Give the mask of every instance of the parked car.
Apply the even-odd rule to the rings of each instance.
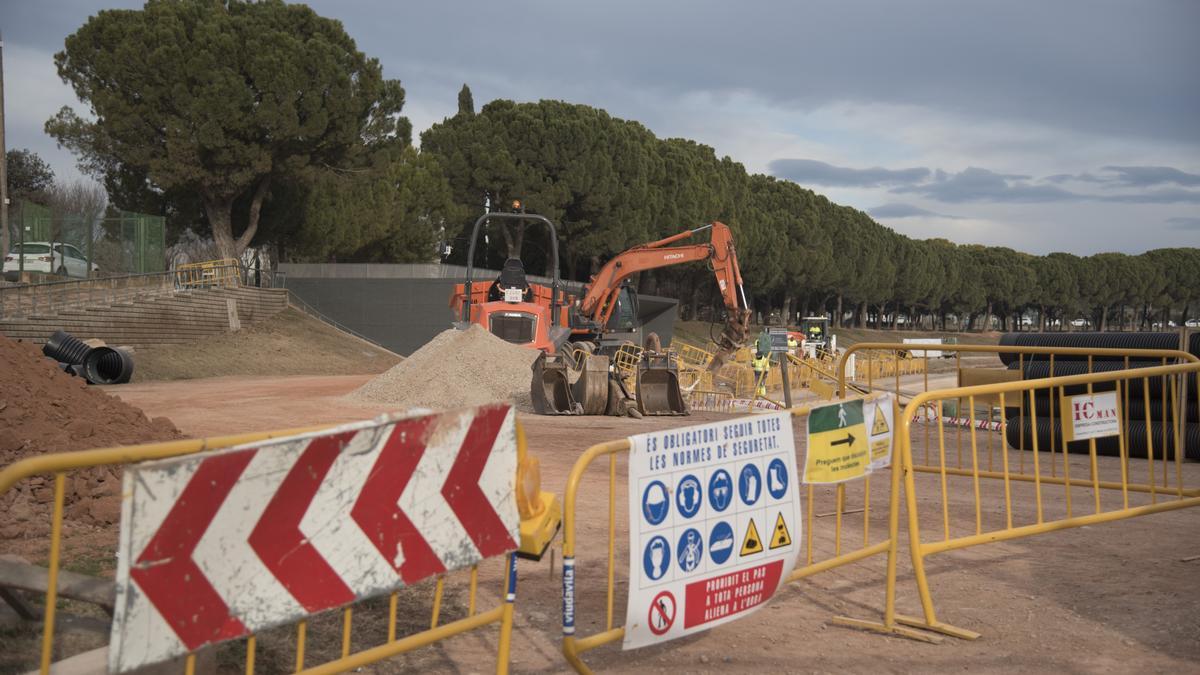
[[[3,272],[6,277],[15,277],[22,267],[20,258],[24,259],[23,270],[28,271],[58,274],[67,277],[86,278],[88,269],[86,257],[76,246],[59,242],[52,244],[48,242],[26,242],[22,244],[16,244],[3,260]],[[92,263],[91,268],[93,272],[99,271],[98,264]]]

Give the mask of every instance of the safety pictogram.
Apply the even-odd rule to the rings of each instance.
[[[669,630],[674,622],[676,614],[676,602],[673,594],[668,591],[662,591],[654,597],[648,612],[648,624],[651,631],[656,635],[661,636]]]
[[[643,568],[647,577],[654,582],[663,577],[670,565],[671,557],[671,548],[666,538],[660,535],[656,535],[648,541],[643,556]]]
[[[733,530],[727,521],[719,521],[713,527],[709,539],[709,555],[713,562],[718,565],[724,564],[729,558],[735,545]]]
[[[871,431],[871,436],[876,436],[889,433],[890,430],[887,421],[887,417],[881,406],[877,403],[875,407],[874,416],[874,420]]]
[[[126,470],[110,672],[122,672],[191,652],[204,646],[294,622],[316,612],[384,593],[515,549],[520,520],[512,494],[516,469],[515,417],[509,404],[497,404],[459,411],[366,422],[224,450],[131,466]]]
[[[732,499],[733,490],[730,474],[724,469],[718,469],[711,477],[709,483],[709,502],[713,509],[719,512],[725,510],[729,505]]]
[[[758,500],[762,490],[762,481],[760,472],[756,464],[751,463],[743,466],[739,479],[739,493],[742,501],[745,505],[750,506],[754,505]]]
[[[748,526],[743,541],[740,556],[746,556],[762,552],[764,550],[763,545],[753,518],[750,518]]]
[[[769,463],[767,471],[767,489],[772,498],[777,500],[783,499],[787,492],[788,480],[788,471],[784,462],[779,458],[775,458]]]
[[[668,515],[670,502],[666,485],[662,481],[656,480],[648,485],[643,494],[642,509],[645,519],[652,525],[657,525],[662,523]]]
[[[703,496],[703,490],[699,479],[690,474],[685,476],[680,480],[676,494],[676,506],[681,516],[688,518],[694,517],[701,507]]]
[[[689,527],[680,537],[678,544],[677,558],[680,569],[686,573],[694,571],[703,560],[703,537],[698,530]]]
[[[769,548],[775,549],[791,545],[791,537],[789,532],[782,512],[777,515],[777,517],[774,530]]]

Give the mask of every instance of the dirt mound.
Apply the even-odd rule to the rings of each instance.
[[[89,388],[83,379],[70,376],[63,372],[33,344],[16,341],[0,336],[0,468],[21,459],[42,454],[174,439],[182,435],[167,418],[148,419],[140,410],[95,388]],[[102,525],[116,522],[119,517],[120,472],[100,467],[68,473],[65,500],[68,518],[79,522]],[[6,513],[0,520],[0,539],[42,535],[49,530],[49,519],[45,517],[53,500],[53,478],[36,477],[24,481],[0,496],[0,508]]]
[[[527,406],[532,364],[537,355],[536,351],[508,343],[473,325],[466,331],[451,329],[444,331],[399,364],[344,397],[352,402],[391,405],[399,409],[418,407],[442,409],[477,405],[500,400],[516,401],[519,407]]]

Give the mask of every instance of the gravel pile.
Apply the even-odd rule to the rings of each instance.
[[[441,333],[402,362],[371,380],[345,397],[352,402],[394,406],[398,410],[421,407],[437,410],[472,406],[498,401],[512,401],[521,409],[529,409],[529,389],[531,377],[531,366],[539,352],[503,341],[475,324],[466,330],[449,329]]]

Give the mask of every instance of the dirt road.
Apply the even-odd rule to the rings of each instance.
[[[763,611],[704,634],[654,648],[622,653],[617,646],[602,647],[584,657],[597,670],[621,672],[902,672],[925,671],[1028,672],[1197,672],[1200,661],[1200,558],[1200,513],[1185,510],[946,553],[932,558],[928,570],[940,619],[984,633],[982,639],[930,645],[830,625],[833,615],[876,619],[883,606],[883,562],[880,558],[824,573],[786,588]],[[350,405],[337,399],[370,376],[232,378],[126,385],[112,392],[154,416],[168,415],[185,434],[200,436],[358,419],[383,411]],[[722,418],[714,413],[688,417],[647,419],[523,417],[532,450],[541,459],[543,485],[561,495],[571,466],[587,446],[635,433]],[[513,672],[562,672],[566,665],[560,654],[561,570],[546,559],[539,563],[522,561],[512,660]],[[578,570],[578,623],[581,636],[606,628],[604,543],[608,506],[607,462],[590,470],[581,489]],[[371,667],[371,672],[398,672],[415,669],[471,673],[490,669],[495,631],[457,637],[437,647]],[[920,509],[928,540],[941,530],[939,488],[935,479],[919,474]],[[829,491],[819,491],[813,519],[817,560],[832,553]],[[919,609],[905,543],[900,556],[899,610],[916,615]],[[614,624],[623,623],[627,550],[618,533]],[[885,533],[887,485],[872,485],[871,540]],[[949,514],[975,522],[969,508],[970,479],[952,481]],[[481,607],[497,602],[501,579],[497,564],[482,570]],[[617,459],[617,532],[624,532],[624,461]],[[844,525],[848,547],[863,530],[863,515],[847,514]],[[1045,490],[1047,514],[1063,509],[1062,490]],[[1002,517],[1002,500],[982,515],[986,523]],[[1086,475],[1086,467],[1072,460],[1072,475]],[[330,639],[336,641],[341,620],[333,619]],[[1185,466],[1195,484],[1200,465]],[[1091,499],[1076,491],[1076,509]],[[413,609],[415,616],[428,609],[428,602]]]

